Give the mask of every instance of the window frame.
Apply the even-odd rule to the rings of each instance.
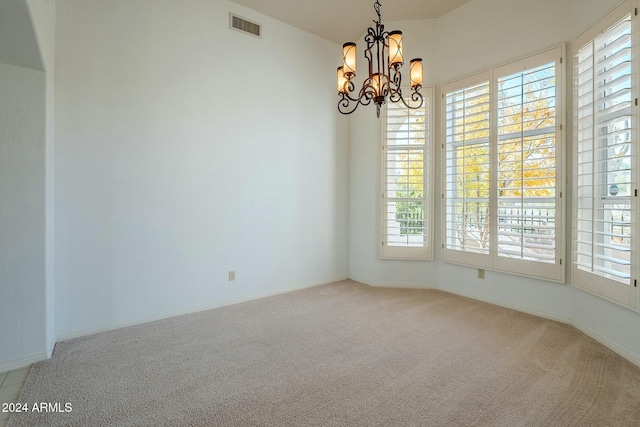
[[[564,225],[565,211],[565,156],[564,151],[565,131],[564,126],[566,113],[564,88],[565,70],[564,58],[566,48],[561,44],[469,76],[442,84],[441,126],[441,166],[443,171],[441,220],[443,225],[442,240],[442,257],[443,261],[561,283],[565,283],[565,246],[566,242]],[[554,158],[555,188],[554,203],[555,215],[555,253],[553,263],[539,262],[533,260],[510,258],[500,251],[498,236],[499,225],[498,216],[499,190],[498,186],[499,164],[499,116],[498,80],[518,72],[536,68],[555,61],[555,84],[554,88],[555,100],[555,154]],[[449,215],[448,206],[453,197],[450,193],[448,176],[450,172],[447,167],[449,148],[447,144],[447,95],[488,81],[489,87],[489,236],[488,252],[484,253],[452,249],[447,240],[450,238],[447,231]]]
[[[380,258],[391,260],[433,260],[434,224],[434,208],[433,197],[434,193],[433,174],[435,153],[434,146],[435,141],[434,126],[435,96],[435,86],[422,86],[422,94],[424,98],[425,118],[425,142],[423,148],[423,195],[419,200],[424,203],[424,212],[423,227],[425,235],[423,241],[425,246],[391,246],[387,244],[388,238],[387,230],[388,226],[387,217],[388,213],[387,182],[387,117],[388,103],[383,108],[380,123],[381,142],[380,171],[381,198],[380,209],[380,239],[381,245]],[[424,160],[425,154],[428,160]]]
[[[574,94],[573,183],[572,248],[571,252],[572,266],[572,286],[619,305],[638,311],[640,307],[640,294],[637,288],[637,275],[640,259],[637,229],[638,225],[638,157],[637,152],[640,147],[638,136],[637,90],[639,81],[640,55],[634,54],[638,49],[640,38],[636,9],[637,1],[626,0],[611,10],[604,16],[575,38],[573,45],[574,80],[571,85]],[[599,37],[624,21],[629,15],[631,23],[631,59],[630,134],[631,160],[630,171],[630,193],[629,199],[631,224],[630,239],[630,271],[629,284],[625,284],[620,281],[587,271],[579,266],[579,233],[585,233],[585,229],[578,224],[585,219],[579,218],[579,200],[581,192],[577,177],[579,170],[579,149],[581,140],[579,140],[579,106],[578,55],[590,45],[594,45]],[[616,201],[614,197],[606,196],[598,198],[593,195],[595,185],[602,187],[602,183],[595,183],[599,179],[608,179],[605,172],[591,172],[591,210],[598,210],[595,206],[601,206],[601,211],[609,201]],[[602,151],[603,147],[597,145],[595,132],[597,124],[593,123],[593,134],[590,145],[590,152]],[[592,98],[590,105],[595,116],[598,101]],[[596,94],[596,81],[594,77],[590,89]],[[596,254],[592,243],[590,254],[592,259]],[[592,163],[602,162],[602,160],[591,159]],[[609,181],[604,181],[604,187],[608,186]],[[591,221],[597,220],[593,213]],[[599,253],[599,258],[603,258],[605,254]],[[596,64],[591,66],[591,70],[596,69]],[[595,261],[591,261],[592,267],[596,265]]]

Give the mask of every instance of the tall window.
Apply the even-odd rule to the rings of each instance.
[[[443,89],[444,105],[445,168],[444,197],[445,202],[444,259],[469,265],[561,281],[565,280],[562,259],[561,146],[561,62],[562,48],[558,47],[446,85]]]
[[[425,259],[432,259],[432,196],[431,188],[432,136],[431,132],[433,88],[427,87],[422,89],[425,101],[420,109],[409,109],[401,103],[388,103],[385,110],[383,149],[383,213],[382,258]]]
[[[573,284],[634,308],[637,304],[634,275],[636,268],[635,255],[636,195],[634,150],[636,151],[633,84],[635,77],[635,64],[633,56],[632,11],[630,3],[625,2],[579,37],[574,43],[575,67],[574,96],[575,102],[574,185]]]
[[[552,264],[556,262],[556,112],[556,61],[552,60],[538,66],[497,78],[498,91],[497,102],[497,186],[498,256]]]
[[[469,81],[462,82],[461,87],[446,93],[446,223],[446,249],[469,253],[489,254],[490,216],[490,146],[489,142],[490,122],[490,74],[484,73]],[[482,266],[489,267],[488,259],[483,258]]]

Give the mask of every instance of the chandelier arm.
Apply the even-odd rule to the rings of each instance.
[[[345,83],[347,90],[346,92],[340,92],[341,98],[340,102],[358,102],[364,105],[368,105],[376,94],[374,88],[371,83],[371,79],[367,79],[363,84],[363,86],[360,90],[357,97],[353,97],[349,94],[354,91],[355,87],[352,81]]]
[[[397,67],[390,68],[390,80],[389,84],[390,100],[392,102],[397,102],[403,99],[401,87],[402,87],[401,82],[402,81],[401,77],[401,73]]]
[[[424,102],[424,98],[423,97],[419,92],[420,87],[416,87],[416,88],[411,94],[409,103],[404,97],[400,96],[400,100],[407,108],[412,109],[416,109],[421,108]]]
[[[346,92],[343,92],[343,96],[345,93],[348,97],[350,95],[347,95],[355,90],[355,86],[352,80],[348,80],[345,84]]]
[[[381,87],[379,96],[380,95],[385,97],[385,98],[392,93],[391,88],[391,84],[388,77],[384,76],[382,87]]]
[[[346,98],[342,98],[338,103],[338,110],[341,114],[345,114],[345,115],[353,113],[357,108],[359,104],[357,101],[351,108],[350,106],[352,103]]]
[[[390,79],[392,80],[396,88],[401,88],[402,86],[401,81],[402,83],[402,76],[401,72],[398,67],[393,67],[389,70],[393,70],[390,73]]]
[[[356,110],[359,105],[368,105],[372,102],[373,98],[368,92],[363,92],[364,88],[360,92],[361,94],[359,98],[353,98],[348,95],[343,93],[341,98],[338,104],[338,109],[340,113],[345,114],[351,114]]]
[[[391,93],[389,98],[390,102],[391,102],[395,103],[400,101],[404,99],[403,98],[401,90],[398,90]]]
[[[354,98],[350,96],[347,94],[343,94],[342,98],[341,98],[340,102],[345,105],[345,106],[354,102],[359,102],[359,100],[358,98]]]
[[[358,101],[363,105],[369,105],[376,95],[376,89],[372,86],[371,82],[368,78],[363,85],[362,89],[360,91]]]

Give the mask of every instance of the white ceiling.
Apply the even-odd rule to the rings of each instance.
[[[231,0],[237,3],[274,18],[340,44],[349,41],[356,41],[361,36],[377,17],[373,5],[375,0]],[[382,7],[381,11],[383,23],[390,21],[438,18],[471,0],[401,0],[385,1],[381,0]]]

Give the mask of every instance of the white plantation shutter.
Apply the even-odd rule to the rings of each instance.
[[[401,103],[388,103],[385,108],[383,155],[383,219],[382,258],[427,259],[432,258],[431,229],[431,166],[432,154],[431,133],[433,88],[426,87],[422,90],[424,98],[423,106],[418,109],[409,109]]]
[[[634,77],[632,46],[632,17],[629,4],[624,3],[575,42],[575,99],[577,116],[574,164],[574,218],[573,243],[574,284],[634,308],[637,303],[634,285],[635,263],[636,191],[635,178],[635,129],[633,108],[634,100],[632,92]]]
[[[497,182],[498,256],[511,259],[524,260],[547,264],[556,264],[559,258],[556,245],[556,222],[560,200],[555,188],[561,187],[557,180],[556,161],[556,143],[559,130],[556,124],[557,107],[556,102],[556,59],[551,55],[550,62],[497,78],[497,156]],[[539,270],[545,266],[535,266]],[[553,270],[549,274],[553,277]]]
[[[449,256],[463,262],[473,253],[474,260],[480,263],[480,254],[489,255],[489,221],[490,155],[489,140],[490,116],[490,82],[479,75],[476,81],[463,81],[461,87],[450,87],[446,90],[445,101],[445,138],[446,168],[445,183],[446,187],[445,210],[445,249],[452,252]],[[484,261],[488,266],[488,259]]]
[[[444,191],[444,231],[443,258],[448,261],[557,281],[564,281],[564,268],[561,261],[563,250],[561,179],[562,152],[561,148],[562,88],[561,57],[563,48],[557,47],[444,86],[444,160],[445,164]]]

